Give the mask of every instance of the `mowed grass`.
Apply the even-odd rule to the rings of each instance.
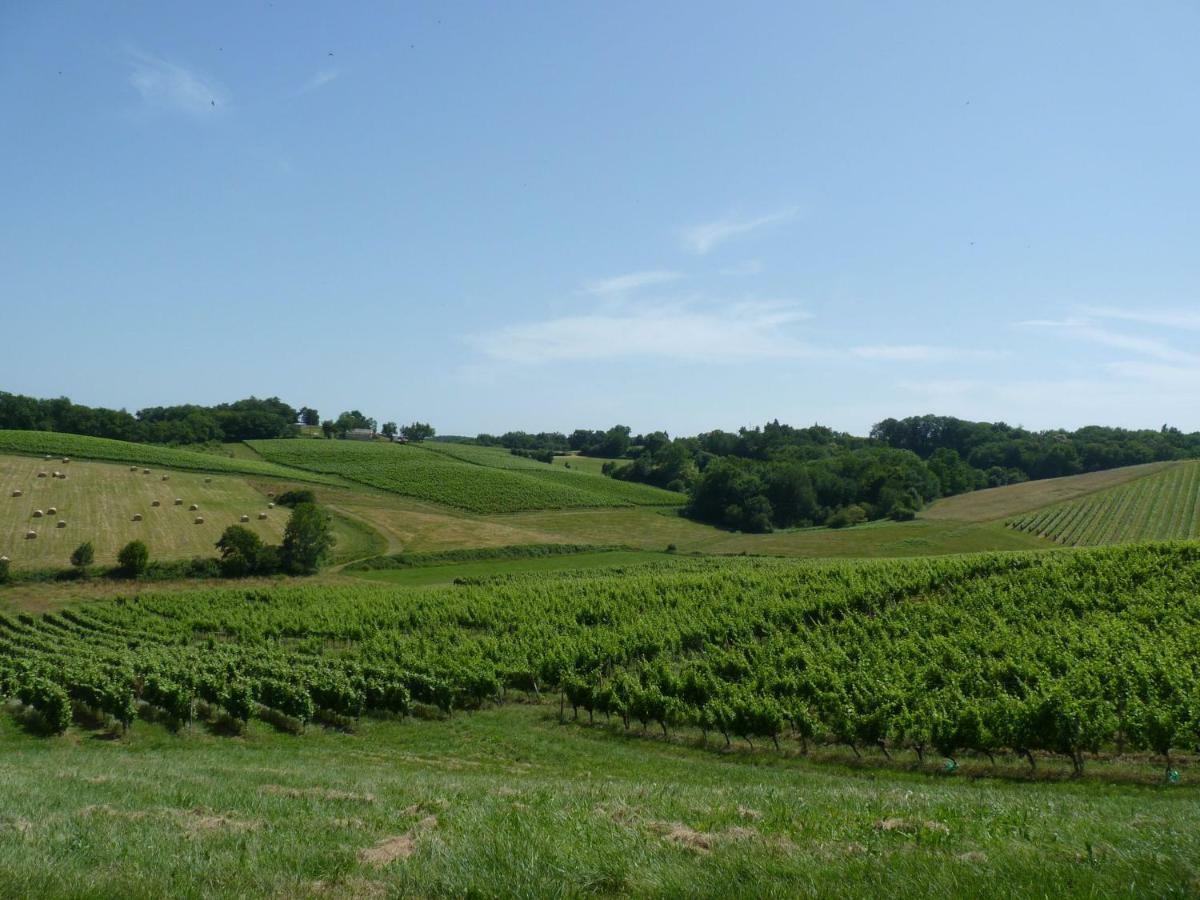
[[[602,478],[556,470],[549,466],[511,456],[507,451],[490,451],[486,448],[468,448],[474,451],[486,451],[490,465],[465,458],[461,452],[430,447],[347,441],[278,440],[248,442],[264,458],[281,464],[339,476],[397,494],[481,513],[509,513],[523,510],[626,506],[636,503],[679,503],[682,497],[641,485],[625,484]]]
[[[285,468],[258,458],[241,458],[213,453],[177,449],[149,444],[143,444],[69,434],[36,431],[0,430],[0,453],[29,454],[131,463],[140,465],[209,472],[218,472],[294,479],[302,481],[335,484],[335,480],[305,471]]]
[[[1042,536],[1068,546],[1090,546],[1137,541],[1192,539],[1200,536],[1200,462],[1184,462],[1157,470],[1139,479],[1066,503],[1057,505],[1012,519],[1009,523],[1013,529]]]
[[[135,538],[146,542],[152,559],[178,559],[216,555],[215,544],[226,526],[239,523],[240,515],[249,515],[247,526],[265,540],[278,543],[290,510],[280,508],[267,510],[268,498],[235,475],[210,475],[153,468],[149,475],[128,466],[74,459],[67,464],[21,456],[0,456],[0,554],[9,556],[15,568],[68,567],[70,553],[85,540],[94,543],[97,565],[114,564],[119,548]],[[67,479],[37,478],[38,472],[57,470],[67,473]],[[37,531],[36,539],[26,540],[27,530]],[[40,508],[46,515],[33,519],[33,512]],[[204,524],[193,524],[198,515],[204,518]],[[22,490],[22,497],[12,497],[13,490]],[[192,503],[199,504],[199,511],[188,510]],[[66,522],[65,528],[55,527],[60,519]],[[267,513],[267,520],[257,519],[260,512]],[[184,500],[181,506],[173,505],[176,498]],[[135,514],[143,516],[140,522],[132,521]]]
[[[242,897],[490,896],[831,897],[1193,896],[1200,888],[1200,804],[1193,789],[1081,782],[1020,782],[850,768],[762,751],[728,754],[687,743],[620,737],[604,726],[561,725],[547,708],[516,706],[421,723],[365,722],[351,734],[311,727],[303,737],[280,734],[255,721],[243,738],[218,737],[195,725],[176,735],[142,721],[116,741],[72,729],[65,738],[37,739],[0,715],[0,772],[6,799],[0,814],[0,896]]]
[[[538,543],[621,545],[658,552],[673,544],[680,553],[740,554],[812,557],[894,557],[994,550],[1050,549],[1052,542],[1004,527],[1002,522],[969,523],[920,519],[903,523],[883,523],[841,530],[816,528],[761,535],[730,532],[684,518],[673,510],[642,507],[532,511],[503,515],[479,515],[382,493],[318,488],[318,500],[340,513],[366,521],[387,540],[387,552],[418,552],[466,547],[494,547]]]
[[[576,471],[597,475],[602,475],[603,466],[607,463],[612,462],[619,464],[623,461],[594,457],[588,457],[576,454],[554,456],[553,465]]]

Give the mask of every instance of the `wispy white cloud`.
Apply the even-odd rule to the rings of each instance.
[[[879,345],[854,347],[851,351],[852,355],[862,359],[891,362],[911,362],[924,363],[969,360],[977,361],[1002,358],[1004,354],[997,351],[968,349],[914,344],[912,345]]]
[[[130,52],[132,66],[128,82],[137,92],[145,105],[152,108],[186,113],[192,115],[210,115],[228,106],[228,95],[216,81],[180,64],[139,52]]]
[[[620,294],[640,288],[677,281],[683,277],[680,273],[666,270],[650,270],[630,273],[589,282],[584,285],[584,289],[587,293],[597,296],[606,297]]]
[[[720,269],[720,274],[726,276],[748,276],[760,274],[764,271],[764,265],[761,260],[754,259]]]
[[[1070,318],[1061,320],[1027,320],[1016,324],[1023,327],[1053,331],[1074,339],[1131,352],[1169,363],[1200,364],[1200,356],[1179,350],[1162,340],[1119,332],[1097,325],[1093,321],[1082,318]]]
[[[297,92],[297,96],[317,90],[334,81],[340,76],[340,71],[336,68],[328,68],[319,71],[304,83]]]
[[[686,249],[700,255],[706,254],[716,246],[732,238],[752,232],[765,227],[785,222],[794,218],[799,212],[799,207],[789,207],[769,214],[749,219],[725,218],[686,227],[681,230],[681,238]]]
[[[1082,312],[1091,317],[1105,319],[1127,321],[1141,324],[1188,330],[1200,330],[1200,312],[1192,310],[1127,310],[1110,307],[1084,307]]]
[[[490,334],[471,336],[469,342],[490,359],[511,363],[532,364],[568,361],[590,361],[634,357],[691,362],[724,363],[769,358],[802,358],[822,355],[787,331],[787,327],[810,317],[793,303],[746,302],[724,307],[699,308],[696,304],[672,303],[622,311],[558,317],[546,321],[508,326]]]

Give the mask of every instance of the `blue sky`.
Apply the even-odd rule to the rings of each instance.
[[[297,4],[5,3],[0,16],[0,389],[123,408],[273,395],[332,414],[354,406],[382,420],[431,420],[443,433],[627,425],[682,433],[781,419],[863,432],[878,418],[932,412],[1046,428],[1093,423],[1200,429],[1200,53],[1200,9],[1191,3],[643,4]]]

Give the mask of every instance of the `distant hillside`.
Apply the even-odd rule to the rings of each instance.
[[[398,494],[481,513],[506,513],[532,510],[680,504],[685,497],[642,485],[623,484],[606,478],[568,471],[512,456],[505,451],[451,444],[429,445],[401,445],[347,441],[269,440],[248,442],[263,458],[280,464],[343,477]]]
[[[1186,462],[1172,465],[1124,484],[1065,503],[1058,504],[1011,519],[1007,524],[1014,529],[1048,538],[1070,546],[1096,545],[1140,541],[1200,538],[1200,462]]]
[[[0,430],[0,453],[11,453],[61,456],[138,464],[144,466],[161,466],[179,469],[276,477],[336,485],[336,480],[257,459],[234,458],[194,451],[63,433],[13,430]]]

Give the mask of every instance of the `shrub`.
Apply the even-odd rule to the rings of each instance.
[[[72,553],[70,557],[70,564],[78,569],[82,570],[93,564],[94,560],[94,548],[92,542],[88,541],[78,546]]]
[[[149,553],[146,544],[139,540],[134,540],[125,545],[118,553],[117,559],[120,570],[129,575],[135,576],[143,574],[147,569],[149,562]]]
[[[308,489],[293,489],[285,492],[279,495],[275,501],[278,505],[294,508],[302,503],[315,503],[316,499],[313,491]]]
[[[241,577],[252,573],[256,567],[262,542],[258,535],[249,529],[239,525],[232,525],[226,528],[216,545],[221,555],[221,572],[227,577]]]

